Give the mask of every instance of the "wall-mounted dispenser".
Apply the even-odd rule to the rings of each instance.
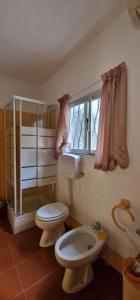
[[[59,171],[61,175],[67,178],[72,179],[76,179],[81,177],[81,157],[77,155],[73,154],[66,153],[68,154],[64,154],[59,157]]]

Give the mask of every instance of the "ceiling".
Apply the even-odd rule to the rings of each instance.
[[[102,29],[106,24],[124,8],[125,0],[11,0],[0,0],[0,74],[3,75],[23,80],[30,81],[37,84],[42,84],[67,60],[74,51],[80,47],[92,36],[98,31]]]

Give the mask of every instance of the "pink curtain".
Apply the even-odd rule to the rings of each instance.
[[[56,157],[63,153],[68,144],[69,126],[69,102],[70,96],[67,94],[62,97],[63,98],[58,99],[59,104],[60,102],[60,107],[58,120],[58,124],[56,140]]]
[[[101,94],[101,103],[98,134],[96,154],[95,161],[94,169],[102,169],[103,171],[114,170],[117,164],[121,167],[124,168],[128,167],[129,161],[127,146],[127,135],[126,131],[127,115],[127,72],[126,65],[123,61],[123,63],[111,70],[101,76],[103,83]]]

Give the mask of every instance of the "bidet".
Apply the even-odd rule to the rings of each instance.
[[[65,271],[62,283],[62,287],[64,291],[71,294],[77,292],[85,287],[93,280],[94,276],[93,270],[91,265],[98,257],[107,239],[107,235],[103,228],[101,230],[97,230],[96,228],[91,225],[85,226],[80,226],[75,229],[71,230],[60,237],[57,241],[55,245],[55,255],[58,262],[61,266],[65,267]],[[98,228],[100,227],[96,224]]]

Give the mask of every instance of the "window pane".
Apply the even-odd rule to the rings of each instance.
[[[100,98],[99,98],[95,100],[92,100],[91,103],[91,151],[95,151],[96,149],[97,140],[98,128],[99,119],[100,103]]]
[[[86,150],[86,112],[87,104],[85,103],[81,103],[83,104],[80,104],[70,108],[70,149]]]

